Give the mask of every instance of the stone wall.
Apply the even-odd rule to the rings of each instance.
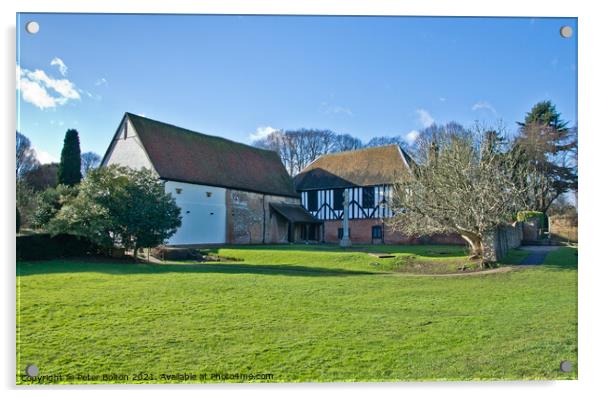
[[[441,244],[464,245],[467,243],[458,235],[454,234],[438,234],[426,237],[415,237],[404,235],[396,231],[392,231],[388,224],[381,219],[358,219],[349,221],[351,242],[355,244]],[[330,243],[338,243],[338,229],[342,227],[342,220],[324,221],[325,242]],[[372,240],[372,226],[379,226],[383,227],[383,240]]]
[[[484,241],[485,253],[484,251],[483,256],[486,261],[499,261],[507,255],[510,250],[518,247],[521,245],[523,238],[523,222],[515,222],[513,225],[501,226],[490,232],[485,234]]]
[[[535,241],[541,238],[541,230],[542,226],[541,226],[538,218],[532,218],[523,222],[523,240],[528,241]]]
[[[268,205],[271,203],[280,203],[299,204],[300,200],[297,198],[269,195],[238,190],[228,189],[226,193],[226,243],[239,244],[282,243],[287,242],[288,234],[288,223],[281,217],[273,213]]]

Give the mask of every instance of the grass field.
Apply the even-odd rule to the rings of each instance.
[[[397,246],[357,248],[344,252],[332,246],[300,246],[228,247],[217,250],[220,255],[243,260],[231,263],[160,265],[71,261],[57,261],[18,263],[17,383],[30,383],[20,377],[27,363],[39,366],[41,376],[63,376],[58,382],[102,382],[105,374],[111,383],[127,376],[127,382],[172,382],[186,372],[194,374],[202,381],[241,381],[235,374],[257,376],[253,381],[366,381],[510,379],[575,379],[577,372],[561,373],[558,364],[565,359],[577,364],[577,249],[564,248],[547,256],[545,265],[483,275],[448,276],[410,275],[394,271],[404,267],[400,258],[409,257],[415,262],[461,263],[464,248],[441,246]],[[399,253],[397,259],[379,259],[369,256],[366,251]]]

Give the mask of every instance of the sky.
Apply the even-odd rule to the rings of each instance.
[[[517,124],[537,101],[551,100],[571,126],[577,123],[577,19],[569,18],[343,17],[319,16],[254,16],[39,14],[17,14],[17,129],[30,139],[41,163],[58,161],[66,129],[73,128],[79,131],[82,152],[93,151],[103,156],[125,111],[201,132],[247,143],[277,129],[316,128],[352,135],[366,141],[375,136],[403,136],[410,144],[419,130],[433,123],[457,122],[470,126],[476,121],[497,126],[500,120],[512,135]],[[24,26],[31,21],[39,22],[39,33],[27,33]],[[573,38],[561,38],[560,28],[567,25],[573,27]]]

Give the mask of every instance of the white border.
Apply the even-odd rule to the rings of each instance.
[[[2,80],[3,94],[0,98],[0,113],[4,126],[2,173],[4,187],[8,187],[2,197],[5,222],[2,229],[3,277],[3,314],[2,341],[5,354],[1,369],[2,385],[11,396],[17,392],[29,396],[75,397],[84,392],[92,396],[143,394],[151,396],[163,396],[169,389],[184,395],[215,394],[262,396],[305,396],[309,394],[330,395],[336,393],[355,395],[377,394],[387,396],[426,394],[431,396],[462,397],[534,395],[551,396],[589,396],[591,391],[600,390],[601,338],[600,316],[602,261],[594,252],[598,248],[597,239],[601,234],[599,190],[602,127],[599,121],[602,65],[600,60],[599,39],[602,35],[602,19],[594,1],[567,1],[549,0],[537,1],[511,0],[491,2],[468,0],[431,0],[415,1],[383,0],[363,1],[355,0],[339,1],[333,0],[257,1],[241,0],[205,1],[195,4],[189,0],[142,1],[138,0],[89,0],[83,3],[66,0],[5,0],[0,3],[3,35]],[[580,191],[579,199],[580,221],[579,322],[579,381],[553,382],[427,383],[286,384],[272,385],[228,385],[128,387],[118,386],[79,387],[57,388],[18,388],[14,387],[15,373],[15,328],[14,217],[14,175],[12,170],[15,121],[15,14],[17,12],[76,12],[282,14],[391,15],[503,16],[549,16],[578,17],[579,61]]]

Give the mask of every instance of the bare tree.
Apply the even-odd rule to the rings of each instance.
[[[352,136],[348,134],[342,134],[337,136],[335,142],[335,146],[333,152],[340,152],[360,149],[364,146],[361,140]]]
[[[94,169],[98,167],[102,158],[97,154],[93,152],[86,152],[81,155],[81,172],[82,176],[86,176],[89,171]]]
[[[405,139],[401,136],[377,136],[369,140],[365,145],[365,147],[374,147],[394,144],[399,145],[402,149],[407,149],[408,145]]]
[[[460,132],[443,129],[437,132],[428,144],[424,142],[419,148],[421,161],[396,184],[393,197],[393,207],[395,214],[391,222],[393,228],[407,234],[417,236],[438,233],[457,233],[465,239],[470,246],[472,258],[484,259],[484,235],[498,226],[510,223],[517,211],[524,209],[524,188],[515,182],[516,173],[527,167],[512,155],[501,135],[491,131],[487,132],[476,126],[474,131],[463,130]]]
[[[58,163],[49,163],[40,165],[26,173],[23,177],[23,181],[31,187],[34,191],[38,192],[43,191],[49,188],[55,188],[58,183]]]
[[[284,131],[280,130],[271,133],[266,137],[256,141],[253,144],[258,147],[272,150],[278,153],[282,161],[290,175],[295,175],[305,168],[309,164],[323,154],[338,151],[340,147],[338,140],[339,136],[329,130],[309,129],[300,129],[298,130],[288,130]]]
[[[31,142],[26,136],[16,131],[16,178],[20,179],[28,172],[35,168],[39,165],[34,149],[31,146]]]
[[[464,136],[469,133],[463,125],[453,121],[445,124],[437,124],[433,123],[432,125],[421,130],[411,149],[411,153],[413,157],[417,162],[422,163],[426,162],[427,158],[424,156],[428,156],[433,142],[436,142],[446,136],[453,135],[460,136]]]
[[[347,134],[337,134],[329,130],[319,129],[300,129],[296,130],[281,130],[275,131],[263,138],[252,142],[255,146],[277,152],[290,175],[296,175],[321,155],[336,152],[355,150],[368,146],[378,146],[392,144],[397,144],[404,148],[406,147],[406,143],[401,136],[389,137],[375,137],[366,145],[359,139]]]

